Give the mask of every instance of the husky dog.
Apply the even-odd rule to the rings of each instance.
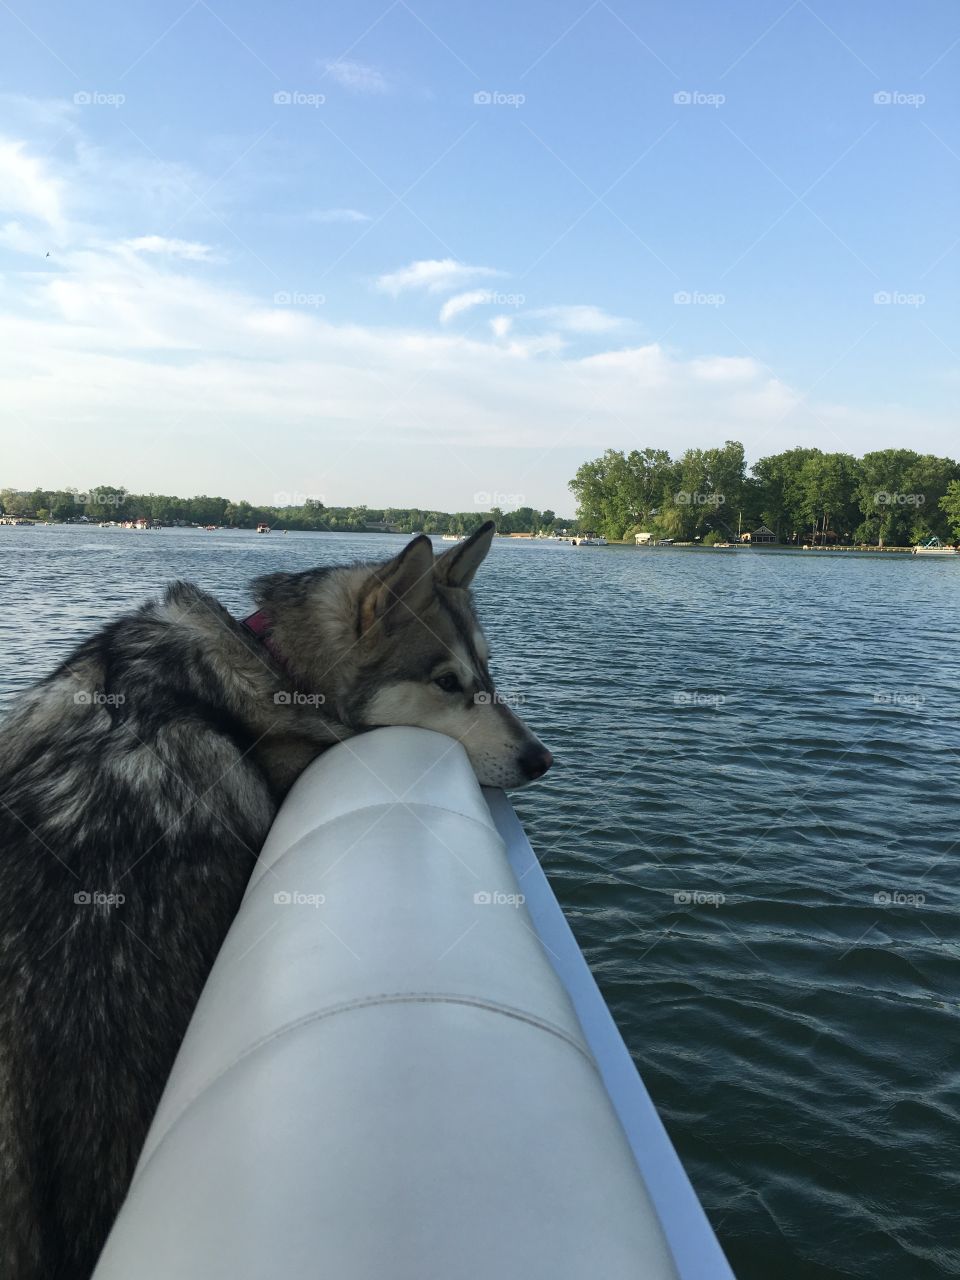
[[[0,733],[0,1270],[1,1280],[88,1280],[123,1196],[189,1018],[237,907],[280,800],[309,761],[339,739],[381,725],[415,725],[437,730],[463,742],[482,784],[514,787],[542,775],[553,760],[541,743],[496,696],[487,665],[487,647],[473,612],[468,586],[491,544],[493,525],[489,523],[436,560],[428,537],[417,537],[391,562],[268,575],[253,584],[260,611],[246,627],[194,585],[182,583],[84,642],[60,668],[27,693]]]

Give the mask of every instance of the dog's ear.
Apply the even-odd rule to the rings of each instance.
[[[464,541],[440,556],[436,562],[436,573],[441,582],[448,586],[462,588],[469,587],[477,570],[489,551],[496,528],[494,521],[487,521]]]
[[[432,543],[426,535],[421,535],[409,542],[395,558],[375,568],[365,587],[361,600],[359,629],[362,636],[376,623],[382,620],[389,629],[401,626],[426,608],[433,598],[434,588],[432,573],[434,562]]]

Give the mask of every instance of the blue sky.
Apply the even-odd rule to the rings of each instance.
[[[490,503],[572,509],[565,484],[580,462],[609,446],[682,448],[742,438],[752,459],[800,442],[855,452],[895,445],[956,453],[960,161],[960,9],[942,2],[681,4],[360,2],[349,6],[184,2],[70,5],[16,1],[0,6],[0,483],[219,492],[265,502],[283,497],[466,509]]]

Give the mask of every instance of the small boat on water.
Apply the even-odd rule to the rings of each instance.
[[[608,541],[602,536],[586,535],[579,538],[575,537],[570,540],[573,546],[605,547],[609,545]]]
[[[271,532],[271,528],[268,524],[264,523],[259,523],[256,528],[256,532],[259,534],[267,534]]]
[[[34,527],[34,521],[20,517],[4,516],[0,518],[0,525],[16,527]]]
[[[448,534],[443,534],[441,540],[451,542],[460,542],[464,540],[463,535],[459,535],[447,533]]]
[[[960,550],[953,546],[943,544],[939,538],[935,536],[926,543],[921,546],[914,546],[912,554],[917,555],[954,556],[960,555]]]

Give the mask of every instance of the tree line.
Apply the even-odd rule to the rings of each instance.
[[[452,513],[416,508],[327,507],[319,499],[307,498],[300,504],[257,506],[246,501],[203,495],[186,498],[169,495],[132,493],[121,486],[105,485],[86,490],[0,489],[0,514],[62,523],[145,520],[163,526],[213,526],[251,529],[261,524],[298,531],[331,531],[347,532],[382,531],[468,534],[489,518],[494,518],[501,533],[551,531],[575,522],[558,518],[553,511],[522,507],[510,513],[498,509]]]
[[[721,448],[689,449],[675,460],[664,449],[610,450],[581,466],[569,486],[576,499],[579,525],[618,540],[642,531],[678,540],[714,542],[766,525],[783,543],[907,546],[938,537],[945,541],[960,540],[960,465],[952,459],[901,449],[886,449],[857,456],[799,447],[761,458],[747,472],[743,444],[728,440]]]

